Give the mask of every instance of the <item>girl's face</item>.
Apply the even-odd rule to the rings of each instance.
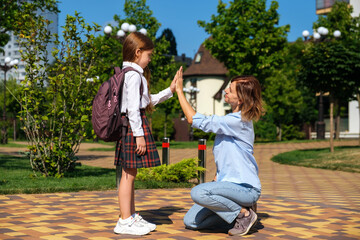
[[[240,101],[237,94],[236,89],[236,83],[235,81],[230,84],[229,88],[225,89],[225,102],[231,105],[233,112],[236,112],[240,110],[239,108],[240,102]]]
[[[136,58],[135,63],[136,63],[141,67],[144,69],[150,62],[151,60],[153,50],[143,50],[137,49],[136,54]]]

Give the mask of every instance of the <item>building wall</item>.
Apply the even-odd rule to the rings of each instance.
[[[207,115],[214,115],[212,114],[221,115],[225,115],[225,110],[230,108],[224,104],[224,99],[218,100],[214,100],[213,96],[218,92],[224,82],[224,78],[215,76],[201,76],[203,77],[191,78],[185,79],[185,82],[184,86],[188,89],[191,85],[191,79],[196,82],[196,88],[200,89],[200,92],[196,94],[196,100],[197,112]],[[186,92],[186,97],[190,102],[190,94]]]
[[[359,112],[359,106],[358,101],[352,101],[350,102],[349,103],[349,124],[349,132],[352,133],[359,133],[359,119],[360,121],[359,117],[360,113]]]
[[[360,123],[359,114],[359,106],[358,101],[353,101],[349,102],[349,127],[349,132],[352,138],[353,137],[357,137],[354,135],[360,133],[360,129],[359,125]],[[360,15],[360,0],[350,0],[350,3],[353,7],[353,11],[352,16],[355,17],[356,17]]]
[[[350,5],[354,6],[353,7],[353,11],[352,16],[355,17],[359,16],[360,12],[360,0],[350,0]]]

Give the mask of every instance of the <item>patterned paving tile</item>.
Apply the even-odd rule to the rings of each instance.
[[[263,190],[258,205],[258,211],[259,221],[248,236],[240,237],[230,237],[222,230],[193,231],[185,229],[182,221],[183,217],[192,204],[190,197],[190,189],[170,189],[140,190],[136,191],[136,199],[137,209],[144,218],[157,224],[157,230],[146,236],[138,237],[127,235],[117,235],[112,232],[117,219],[118,213],[117,195],[115,191],[66,193],[30,195],[0,195],[0,239],[67,239],[71,240],[82,239],[175,239],[183,240],[198,239],[238,239],[242,238],[257,239],[330,239],[338,240],[360,239],[360,174],[324,170],[290,166],[273,163],[270,158],[279,153],[299,149],[327,147],[328,142],[315,142],[313,143],[285,144],[263,144],[255,145],[255,157],[258,162]],[[80,153],[85,164],[113,168],[112,153],[97,153],[84,151]],[[186,152],[184,157],[184,151],[178,152],[172,150],[170,154],[170,162],[178,162],[182,158],[197,157],[197,151],[192,149]],[[215,170],[210,147],[207,151],[207,170],[206,181],[212,180]],[[359,141],[339,141],[336,145],[356,145]],[[12,151],[0,148],[1,153]],[[92,158],[89,154],[97,155]]]
[[[226,239],[230,238],[223,230],[192,231],[185,229],[182,220],[184,215],[192,204],[190,197],[190,189],[160,189],[156,190],[136,190],[137,209],[144,218],[157,224],[157,230],[149,235],[139,237],[127,235],[117,235],[112,232],[117,219],[118,211],[116,191],[96,192],[87,192],[31,195],[1,196],[0,201],[0,239],[95,239],[221,239]],[[251,230],[251,234],[243,237],[251,239],[360,239],[360,209],[345,209],[338,205],[319,204],[316,202],[263,195],[259,201],[258,208],[259,223]]]

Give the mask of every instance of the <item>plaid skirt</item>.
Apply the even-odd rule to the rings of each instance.
[[[144,132],[144,136],[146,144],[146,150],[145,155],[140,155],[135,152],[137,146],[136,143],[136,139],[133,135],[131,128],[129,123],[128,130],[127,134],[125,138],[125,149],[123,149],[122,139],[117,142],[115,154],[115,158],[114,165],[120,165],[125,168],[146,168],[153,167],[161,165],[159,156],[154,139],[150,130],[149,124],[145,114],[145,110],[140,110],[141,117],[142,121],[142,127]]]

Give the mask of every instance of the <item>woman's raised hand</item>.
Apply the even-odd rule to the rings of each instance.
[[[183,91],[183,70],[182,65],[177,72],[174,79],[176,78],[176,92],[178,93]]]

